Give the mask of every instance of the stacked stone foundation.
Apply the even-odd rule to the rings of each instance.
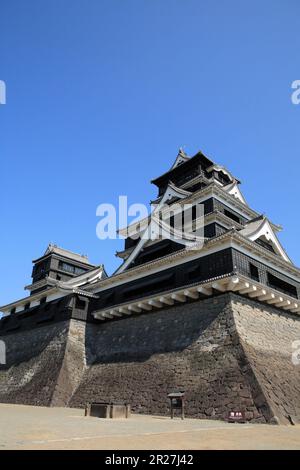
[[[216,297],[98,324],[72,319],[14,332],[0,337],[7,345],[7,365],[0,368],[0,402],[52,406],[85,407],[88,402],[122,402],[129,403],[133,412],[161,415],[170,415],[168,393],[178,390],[186,390],[185,411],[187,417],[217,419],[226,419],[230,411],[244,411],[247,421],[266,423],[297,423],[300,417],[300,365],[292,364],[293,342],[300,339],[300,319],[296,316],[231,293]]]

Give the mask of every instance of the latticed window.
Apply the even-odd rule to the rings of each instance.
[[[75,266],[65,262],[60,261],[59,264],[59,269],[63,270],[63,271],[78,275],[82,274],[87,271],[86,270],[82,268],[78,267]]]
[[[258,281],[259,281],[259,271],[257,267],[251,263],[250,264],[250,274],[252,279]]]

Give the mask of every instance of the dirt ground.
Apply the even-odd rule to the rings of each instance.
[[[64,408],[51,408],[0,404],[0,449],[101,449],[108,450],[143,449],[150,450],[239,449],[300,449],[300,426],[280,426],[256,424],[230,424],[219,421],[188,419],[182,420],[178,418],[172,420],[166,417],[139,415],[132,415],[130,419],[114,420],[84,417],[84,410]]]

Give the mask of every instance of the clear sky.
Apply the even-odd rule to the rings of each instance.
[[[43,254],[49,241],[87,255],[94,264],[104,263],[110,274],[119,264],[114,252],[122,248],[122,241],[99,241],[96,236],[96,207],[102,202],[115,203],[119,195],[128,195],[129,202],[148,202],[157,195],[149,180],[169,169],[181,145],[191,156],[200,149],[215,161],[226,166],[241,180],[244,194],[253,208],[268,215],[271,220],[284,226],[281,241],[296,264],[300,265],[299,241],[300,107],[291,103],[291,83],[300,78],[300,1],[294,0],[0,0],[0,77],[7,85],[7,105],[0,105],[0,156],[1,160],[0,305],[24,296],[23,285],[30,283],[31,260]]]

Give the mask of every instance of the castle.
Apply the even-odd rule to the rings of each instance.
[[[151,182],[158,188],[152,215],[120,231],[127,236],[124,250],[117,253],[123,263],[112,276],[107,276],[103,265],[94,266],[84,257],[50,244],[43,256],[34,262],[30,295],[0,308],[4,315],[0,322],[0,339],[6,343],[7,363],[0,366],[0,402],[55,406],[82,406],[91,401],[125,401],[131,404],[133,411],[156,414],[169,413],[167,394],[175,390],[186,390],[186,416],[204,418],[225,419],[230,411],[243,411],[248,422],[295,423],[300,419],[300,367],[292,363],[293,343],[300,339],[300,271],[291,261],[277,237],[280,227],[250,207],[241,192],[239,180],[223,167],[216,164],[200,152],[191,158],[180,150],[171,169]],[[161,235],[153,238],[143,236],[158,212],[175,207],[191,207],[191,221],[183,227],[184,236],[180,239],[172,215],[170,224],[173,235],[168,238]],[[197,221],[197,206],[202,206],[201,225]],[[161,226],[161,217],[156,217],[156,225]]]

